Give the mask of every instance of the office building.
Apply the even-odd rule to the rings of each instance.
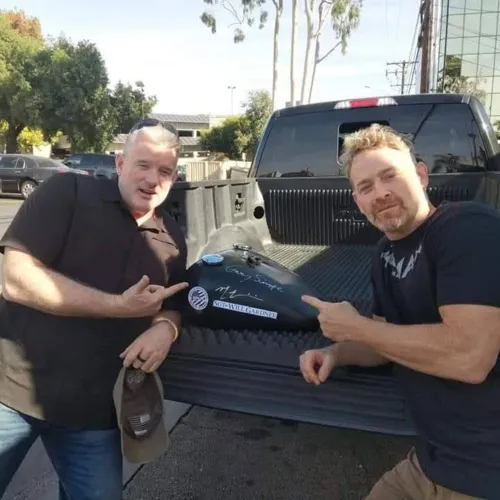
[[[476,87],[483,92],[483,102],[493,124],[500,118],[500,0],[433,0],[432,5],[432,20],[428,77],[430,92],[456,91],[465,92]]]

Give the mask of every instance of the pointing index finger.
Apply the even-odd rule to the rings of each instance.
[[[302,297],[302,301],[314,307],[319,310],[321,310],[323,306],[324,302],[319,299],[318,298],[307,295],[303,295]]]
[[[163,291],[163,298],[165,299],[171,296],[188,287],[189,283],[185,282],[181,282],[181,283],[176,284],[166,288]]]

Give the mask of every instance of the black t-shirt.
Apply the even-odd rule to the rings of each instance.
[[[157,214],[139,227],[122,201],[116,181],[68,173],[53,176],[38,188],[22,205],[0,242],[0,252],[7,246],[24,250],[48,267],[73,280],[112,294],[121,294],[146,274],[152,284],[169,285],[183,281],[188,248],[180,227],[168,213],[158,210]],[[112,394],[113,386],[122,364],[119,354],[139,335],[149,328],[152,318],[106,318],[66,317],[49,314],[6,300],[0,297],[0,402],[33,417],[72,428],[101,429],[117,426]],[[164,302],[164,309],[179,309],[172,297]]]
[[[373,261],[374,313],[395,324],[428,324],[441,322],[439,306],[455,304],[474,304],[500,307],[500,213],[485,205],[473,202],[444,203],[424,224],[406,238],[392,242],[384,237],[378,243]],[[430,480],[455,491],[492,500],[500,498],[500,363],[497,359],[497,364],[482,384],[469,384],[424,374],[400,365],[395,365],[395,371],[401,383],[418,435],[417,454],[423,470]]]

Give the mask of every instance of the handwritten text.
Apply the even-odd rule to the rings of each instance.
[[[240,283],[250,280],[255,283],[263,286],[267,288],[271,291],[283,292],[282,287],[275,283],[268,281],[265,277],[258,274],[254,276],[248,274],[244,272],[240,266],[226,266],[225,271],[229,273],[234,274],[241,278]]]
[[[216,288],[216,292],[221,292],[220,298],[221,300],[230,299],[234,299],[238,297],[248,297],[259,301],[263,301],[262,299],[255,295],[253,295],[249,293],[239,293],[237,289],[230,290],[230,286],[223,286]]]

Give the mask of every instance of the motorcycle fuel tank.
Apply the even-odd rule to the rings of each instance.
[[[262,330],[289,330],[315,331],[319,328],[318,311],[301,300],[301,295],[319,296],[299,275],[262,255],[252,251],[250,246],[235,244],[232,248],[218,253],[205,255],[186,270],[189,287],[185,293],[185,321],[191,324],[213,329]]]

